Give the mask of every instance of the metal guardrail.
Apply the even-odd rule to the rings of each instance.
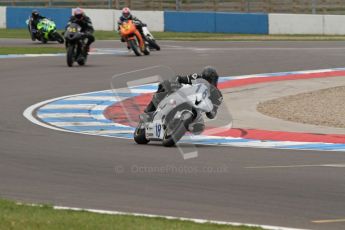
[[[345,14],[345,7],[344,0],[211,0],[207,1],[201,0],[0,0],[0,6],[11,6],[34,7],[76,7],[78,6],[86,8],[103,8],[120,9],[126,6],[136,10],[173,10],[196,11],[204,11],[249,12],[280,13],[302,13],[335,14]]]

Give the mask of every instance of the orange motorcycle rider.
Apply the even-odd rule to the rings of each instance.
[[[132,15],[130,9],[127,7],[126,7],[122,9],[122,14],[118,21],[118,30],[120,34],[121,38],[121,42],[127,42],[127,48],[130,49],[130,47],[126,39],[126,35],[125,37],[122,33],[121,35],[121,27],[125,24],[123,23],[127,23],[135,25],[136,29],[135,34],[139,42],[139,45],[142,51],[145,49],[145,45],[142,34],[142,27],[144,24],[136,17]]]

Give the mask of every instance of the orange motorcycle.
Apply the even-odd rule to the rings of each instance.
[[[149,55],[150,53],[149,49],[144,40],[141,34],[132,20],[130,20],[123,22],[120,26],[120,35],[124,38],[127,43],[127,45],[137,56],[141,56],[141,52],[142,53],[146,55]]]

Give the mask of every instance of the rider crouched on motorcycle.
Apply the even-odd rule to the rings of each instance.
[[[81,28],[81,32],[85,33],[85,37],[87,38],[86,49],[88,53],[90,49],[90,45],[95,41],[95,37],[93,36],[94,30],[91,19],[87,16],[81,8],[76,8],[74,11],[73,16],[71,16],[67,25],[66,28],[72,23],[74,23],[78,24]]]
[[[29,21],[31,28],[31,33],[36,33],[37,29],[37,24],[38,24],[40,20],[47,18],[41,15],[40,14],[38,10],[33,10],[31,15],[29,19]],[[32,40],[35,40],[34,37],[35,36],[32,36]]]
[[[219,76],[215,69],[210,66],[205,66],[200,74],[195,73],[188,75],[178,75],[170,80],[166,80],[160,83],[157,91],[148,105],[144,111],[144,112],[148,114],[153,112],[156,110],[156,106],[169,94],[175,91],[183,85],[181,84],[193,84],[193,80],[200,78],[204,79],[210,83],[213,87],[210,88],[210,99],[214,106],[211,112],[206,113],[206,116],[210,119],[216,118],[218,108],[220,105],[223,99],[221,92],[217,88]]]
[[[140,20],[136,17],[131,14],[131,10],[127,7],[126,7],[122,9],[122,14],[119,19],[117,23],[118,23],[118,31],[120,31],[120,25],[122,25],[122,23],[128,21],[128,20],[132,20],[136,26],[136,27],[141,34],[143,35],[143,32],[142,27],[146,25]],[[121,38],[121,42],[125,42],[125,40],[122,36]]]

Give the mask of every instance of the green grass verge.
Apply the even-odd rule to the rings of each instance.
[[[166,32],[153,32],[153,34],[157,40],[170,40],[193,41],[333,41],[345,41],[345,36],[341,36],[333,35],[335,36],[325,35],[245,35],[235,34],[213,33],[188,33]],[[22,38],[29,39],[28,33],[26,29],[0,29],[0,38]],[[108,40],[119,39],[119,35],[114,31],[96,31],[95,36],[97,40]]]
[[[65,51],[65,49],[64,48],[56,47],[46,47],[43,46],[39,47],[0,47],[0,55],[13,54],[45,54],[60,53],[64,53]]]
[[[161,218],[137,217],[126,215],[114,215],[98,214],[85,211],[76,211],[56,210],[49,206],[41,206],[19,205],[11,201],[0,200],[0,229],[23,229],[27,230],[52,229],[100,229],[104,230],[109,229],[139,229],[143,230],[148,229],[155,229],[159,230],[163,229],[167,229],[206,230],[214,229],[221,230],[257,230],[262,229],[255,227],[246,227],[244,226],[236,227],[224,225],[208,224],[198,224],[190,221],[168,220]]]

